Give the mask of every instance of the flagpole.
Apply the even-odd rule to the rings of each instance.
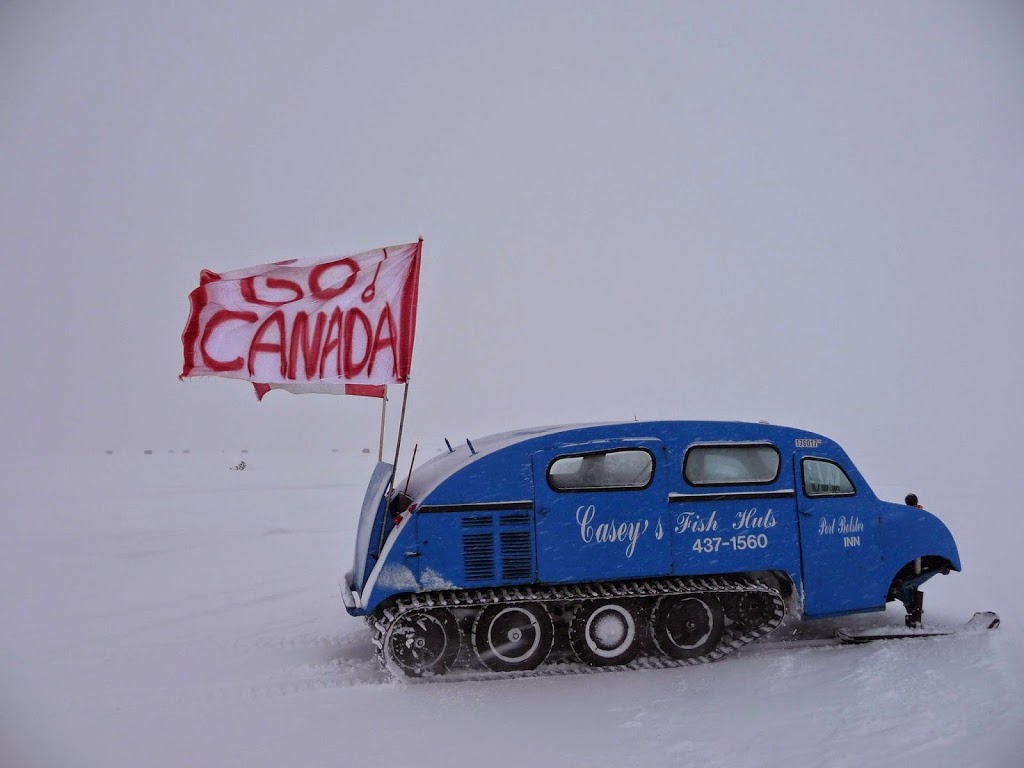
[[[382,461],[384,445],[385,429],[385,422],[387,398],[387,388],[385,384],[384,393],[382,400],[382,406],[379,441],[378,463]]]
[[[402,435],[404,427],[404,422],[408,395],[409,379],[407,375],[405,382],[399,428],[396,444],[395,458],[391,478],[389,485],[389,492],[393,489],[399,457]]]
[[[409,366],[410,361],[406,358],[406,369],[404,372],[404,386],[402,404],[398,433],[396,442],[395,457],[391,477],[388,488],[388,494],[395,488],[394,487],[400,453],[401,442],[403,434],[407,403],[410,377]],[[419,236],[417,246],[416,261],[413,268],[418,276],[419,260],[422,254],[423,237]]]

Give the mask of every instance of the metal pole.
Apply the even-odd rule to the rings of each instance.
[[[390,493],[394,486],[400,453],[400,449],[404,426],[404,422],[406,411],[410,375],[408,368],[405,372],[405,378],[402,405],[400,417],[400,421],[396,443],[395,458],[390,479],[387,493]],[[418,268],[418,260],[422,254],[422,249],[423,239],[421,236],[418,241],[417,256],[417,270]]]
[[[389,483],[389,492],[394,486],[395,475],[398,463],[401,442],[404,424],[408,394],[409,380],[407,376],[404,389],[399,429],[396,444],[395,458],[390,482]]]
[[[382,407],[379,442],[378,459],[378,463],[382,461],[385,431],[385,422],[387,398],[387,388],[385,384],[384,393],[382,400]]]

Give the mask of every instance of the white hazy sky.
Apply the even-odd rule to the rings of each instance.
[[[207,379],[180,383],[180,335],[200,268],[223,270],[294,257],[326,256],[425,238],[418,333],[410,398],[409,436],[432,454],[442,442],[530,424],[636,418],[762,418],[826,432],[893,479],[939,477],[952,471],[953,451],[970,444],[987,457],[1016,447],[1024,422],[1024,311],[1020,299],[1024,229],[1024,7],[1020,2],[801,3],[449,2],[8,2],[0,2],[0,253],[3,265],[0,408],[3,448],[25,450],[374,445],[379,414],[375,400],[272,394],[260,405],[244,383]],[[1000,458],[991,476],[1021,471]]]

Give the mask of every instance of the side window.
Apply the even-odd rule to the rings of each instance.
[[[804,458],[802,462],[803,485],[805,496],[813,497],[854,495],[856,491],[851,481],[841,467],[833,462],[821,459]]]
[[[774,482],[778,476],[780,465],[780,455],[776,448],[769,444],[745,444],[741,445],[699,445],[689,448],[683,461],[683,474],[687,482],[692,485],[763,484]]]
[[[549,485],[556,491],[569,491],[603,489],[642,489],[649,485],[653,476],[654,460],[652,453],[642,449],[624,449],[614,451],[568,456],[556,459],[550,466],[547,474]]]

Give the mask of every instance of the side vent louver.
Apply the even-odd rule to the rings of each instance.
[[[507,581],[527,579],[531,576],[533,559],[531,535],[529,531],[502,531],[500,535],[502,556],[502,579]]]
[[[466,581],[472,583],[493,583],[522,582],[531,580],[534,575],[534,561],[532,515],[528,512],[514,512],[514,513],[475,515],[463,517],[461,521],[463,554]]]
[[[493,528],[493,519],[489,516],[464,517],[462,523],[463,535],[462,533],[463,553],[466,579],[470,581],[492,581],[495,576],[494,536],[492,530],[482,530]]]
[[[501,526],[506,526],[529,525],[530,520],[530,516],[528,512],[515,512],[501,515]]]

